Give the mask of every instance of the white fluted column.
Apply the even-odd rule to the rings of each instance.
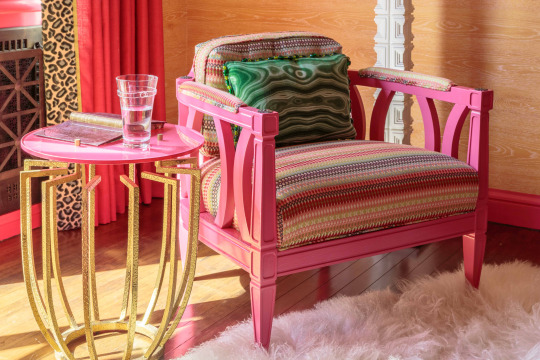
[[[375,66],[404,70],[412,70],[413,65],[411,60],[412,42],[413,37],[411,27],[413,18],[412,13],[413,9],[412,0],[378,0],[375,10],[375,22],[377,26],[377,32],[374,39],[375,43],[374,49],[377,55],[377,61]],[[410,110],[412,102],[408,96],[406,97],[401,93],[396,93],[388,111],[385,129],[385,141],[396,143],[402,143],[405,136],[404,123],[410,123],[405,119],[410,119]],[[374,95],[378,97],[378,90]]]

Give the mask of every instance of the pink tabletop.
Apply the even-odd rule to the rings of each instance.
[[[152,162],[186,155],[202,146],[204,139],[201,134],[188,128],[169,124],[165,124],[163,129],[153,131],[149,150],[132,149],[124,147],[121,140],[99,146],[80,145],[76,146],[71,142],[56,140],[33,135],[39,129],[25,135],[21,140],[21,148],[29,154],[43,159],[73,163],[96,164],[119,164]],[[163,140],[157,141],[158,133],[163,133]]]

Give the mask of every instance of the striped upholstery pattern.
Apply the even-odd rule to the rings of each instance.
[[[455,85],[451,80],[444,78],[421,74],[409,71],[398,70],[378,67],[371,67],[359,70],[359,76],[394,82],[403,84],[416,86],[441,91],[450,91],[450,88]]]
[[[193,66],[196,82],[202,83],[218,89],[227,91],[223,73],[223,65],[228,61],[239,61],[245,58],[253,59],[266,58],[275,56],[306,55],[315,54],[319,55],[337,53],[341,53],[341,46],[338,42],[316,33],[308,32],[270,32],[253,34],[227,36],[207,41],[196,46]],[[201,153],[206,156],[219,156],[219,149],[215,127],[211,116],[204,115],[202,132],[205,138],[205,143],[201,149]]]
[[[233,113],[237,113],[239,108],[246,105],[243,101],[239,99],[235,96],[221,90],[218,90],[209,86],[191,81],[187,81],[180,85],[177,92],[183,94],[190,96]]]
[[[222,67],[226,61],[239,61],[245,58],[252,59],[266,58],[275,56],[304,55],[309,55],[314,53],[319,55],[337,53],[341,53],[341,45],[334,40],[312,32],[270,32],[263,33],[227,36],[215,39],[196,45],[195,49],[194,68],[196,81],[220,89],[225,89]]]
[[[478,193],[478,176],[476,170],[461,161],[443,154],[406,145],[371,141],[349,140],[283,147],[276,150],[276,183],[278,248],[281,250],[381,229],[435,219],[475,211]],[[212,215],[216,216],[219,200],[220,174],[220,161],[216,159],[205,164],[203,168],[202,187],[204,206]]]
[[[349,59],[344,55],[338,54],[325,57],[310,57],[264,60],[253,62],[226,62],[224,69],[229,90],[250,106],[263,110],[268,109],[279,113],[279,132],[275,139],[277,146],[342,139],[354,139],[356,135],[350,116],[349,80],[347,72]]]

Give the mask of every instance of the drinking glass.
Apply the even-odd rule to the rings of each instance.
[[[132,92],[132,88],[137,87],[148,87],[156,89],[157,87],[158,77],[153,75],[141,74],[128,74],[126,75],[121,75],[116,77],[117,87],[118,90],[124,92]]]
[[[150,142],[151,132],[151,122],[154,98],[157,90],[151,87],[131,86],[128,91],[117,91],[120,101],[123,123],[123,145],[130,148],[136,148],[144,150],[148,148]]]

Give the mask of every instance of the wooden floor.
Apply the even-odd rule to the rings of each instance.
[[[306,309],[323,300],[336,295],[356,295],[366,291],[388,288],[396,289],[396,284],[403,279],[412,279],[441,271],[454,270],[460,266],[462,259],[460,238],[443,242],[395,252],[278,278],[276,315],[289,311]],[[196,277],[190,304],[178,329],[166,349],[165,360],[179,356],[190,348],[214,337],[227,327],[250,317],[249,276],[238,267],[200,244]],[[11,238],[0,243],[0,359],[54,359],[52,350],[47,346],[36,325],[27,302],[21,268],[19,238]],[[118,316],[124,279],[126,215],[120,215],[118,222],[97,228],[97,253],[98,293],[102,318],[114,318]],[[486,263],[500,263],[516,259],[527,260],[540,265],[540,232],[496,224],[489,224]],[[160,244],[162,200],[155,200],[151,206],[142,206],[141,219],[139,300],[141,304],[139,312],[141,317],[154,283]],[[60,233],[59,241],[60,245],[62,270],[68,296],[77,319],[81,321],[82,304],[80,231],[75,230]],[[98,344],[100,359],[121,359],[123,335],[105,334],[100,337]],[[35,252],[38,269],[41,265],[39,246],[39,232],[35,231]],[[77,358],[88,359],[84,344],[75,348]],[[163,310],[164,302],[159,301],[157,308],[158,317]],[[137,339],[136,345],[141,347],[145,343],[144,339]],[[63,318],[60,326],[66,326],[67,322]]]

